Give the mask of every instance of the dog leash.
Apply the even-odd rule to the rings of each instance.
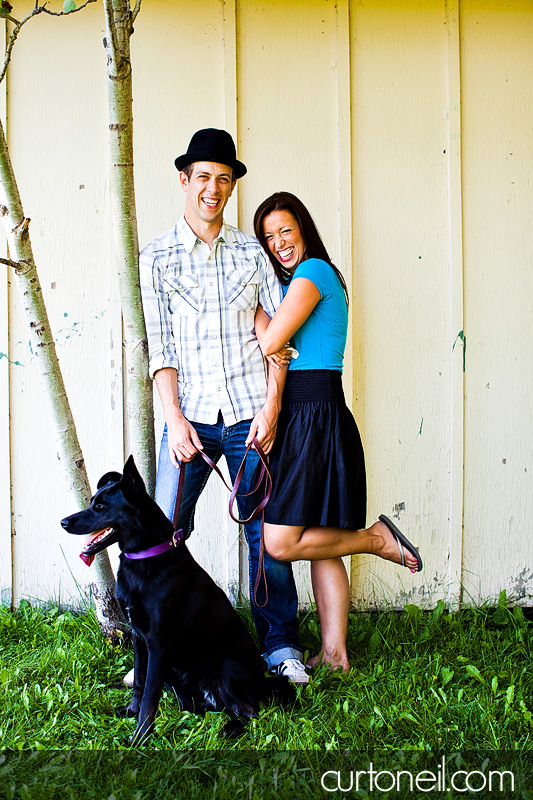
[[[229,507],[230,517],[239,524],[245,524],[259,517],[261,521],[260,534],[260,544],[257,573],[253,590],[253,600],[260,609],[268,604],[268,589],[264,561],[265,548],[264,543],[264,510],[271,496],[272,490],[272,481],[267,458],[256,437],[247,445],[244,456],[237,472],[234,486],[229,486],[217,465],[207,454],[200,450],[198,452],[211,469],[215,471],[230,492]],[[249,451],[252,447],[256,450],[261,462],[260,474],[255,486],[248,493],[238,494],[244,473],[246,461]],[[235,515],[233,511],[234,503],[237,497],[242,498],[250,496],[259,490],[264,481],[264,496],[248,518],[242,519]],[[177,490],[172,523],[176,536],[182,535],[182,530],[178,531],[178,523],[185,472],[185,461],[180,464]],[[263,604],[257,603],[257,592],[262,578],[265,588],[265,600]]]

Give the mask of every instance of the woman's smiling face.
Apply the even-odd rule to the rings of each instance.
[[[263,223],[263,232],[269,250],[287,271],[293,272],[301,261],[305,258],[306,246],[298,222],[290,212],[285,210],[278,210],[272,212],[265,217]]]

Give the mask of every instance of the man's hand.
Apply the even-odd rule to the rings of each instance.
[[[273,354],[266,356],[266,360],[268,361],[271,366],[279,370],[283,366],[287,366],[290,362],[292,358],[293,349],[288,346],[290,345],[286,345],[277,352]]]
[[[256,436],[262,448],[266,454],[271,450],[275,439],[279,414],[279,406],[274,400],[268,400],[255,417],[252,422],[248,436],[246,440],[246,445],[250,444]]]
[[[178,375],[176,369],[167,367],[156,371],[154,378],[162,403],[164,416],[167,424],[168,445],[171,460],[175,467],[179,467],[179,462],[187,462],[192,460],[199,450],[203,448],[195,429],[182,414],[178,396]]]
[[[167,423],[168,446],[171,460],[175,467],[179,467],[179,462],[189,462],[194,458],[199,450],[203,450],[203,447],[195,429],[182,414],[174,419],[171,423]]]

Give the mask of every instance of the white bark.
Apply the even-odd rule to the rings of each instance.
[[[127,0],[104,0],[106,16],[106,37],[104,41],[107,55],[110,169],[110,180],[114,239],[123,318],[123,344],[126,409],[126,456],[131,452],[144,479],[149,493],[153,496],[155,485],[155,458],[152,385],[148,373],[148,349],[139,282],[138,259],[139,254],[133,166],[133,134],[132,79],[130,56],[130,37],[133,32],[132,22],[141,7],[138,1],[132,13]]]

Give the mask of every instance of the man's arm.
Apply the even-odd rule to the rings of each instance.
[[[178,375],[179,363],[174,340],[171,313],[163,286],[163,277],[150,245],[141,252],[139,262],[141,292],[148,339],[150,358],[150,375],[154,378],[162,403],[167,428],[170,457],[175,466],[179,466],[178,461],[190,461],[202,447],[195,430],[181,413],[178,394]]]
[[[156,372],[154,378],[162,403],[165,420],[167,424],[168,444],[171,460],[177,468],[180,462],[187,462],[192,460],[199,450],[203,448],[195,429],[183,415],[179,404],[177,370],[173,368],[162,368]]]
[[[171,367],[178,371],[180,365],[173,334],[172,317],[166,292],[163,285],[164,271],[155,256],[151,244],[141,251],[139,258],[139,271],[141,295],[149,348],[149,375],[153,378],[156,372],[164,368]]]

